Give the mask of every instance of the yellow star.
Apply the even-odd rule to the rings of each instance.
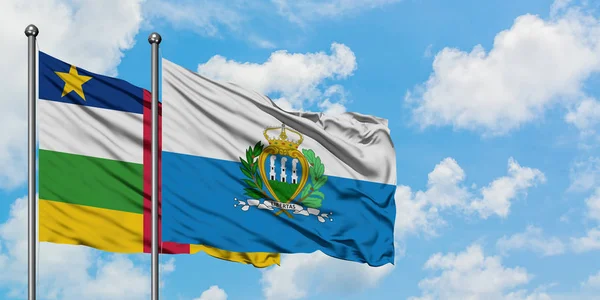
[[[63,97],[72,91],[75,91],[85,102],[85,96],[83,90],[82,85],[93,78],[91,77],[78,74],[76,67],[72,65],[70,68],[69,73],[61,72],[55,72],[65,83],[61,97]]]

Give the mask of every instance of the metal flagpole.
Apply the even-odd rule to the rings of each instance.
[[[162,39],[158,33],[151,33],[148,40],[151,45],[151,94],[152,98],[151,111],[152,116],[151,120],[152,130],[151,146],[152,160],[152,187],[151,191],[152,207],[152,231],[151,254],[151,300],[159,300],[159,257],[158,248],[159,244],[158,237],[158,195],[157,191],[158,179],[158,95],[158,57],[159,45]]]
[[[38,28],[32,24],[25,28],[25,34],[28,39],[28,300],[36,300],[36,248],[37,244],[36,195],[36,101],[37,91],[36,82],[37,78],[36,69],[36,38],[39,32]]]

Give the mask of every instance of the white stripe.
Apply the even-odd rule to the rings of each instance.
[[[134,113],[92,107],[45,100],[39,100],[38,105],[39,139],[39,147],[42,149],[128,162],[143,163],[143,115]]]
[[[326,175],[390,184],[396,184],[396,168],[395,153],[386,120],[353,113],[348,113],[338,116],[330,116],[314,113],[293,113],[282,110],[267,97],[244,89],[233,84],[216,83],[201,76],[163,59],[162,63],[163,113],[163,151],[194,155],[232,161],[239,161],[239,157],[245,157],[245,150],[260,140],[266,145],[267,141],[262,134],[267,127],[280,127],[282,123],[304,135],[304,141],[299,147],[312,149],[324,164]],[[295,138],[294,134],[288,131],[288,138]]]

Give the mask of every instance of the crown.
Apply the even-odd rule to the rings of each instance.
[[[283,149],[297,149],[303,140],[303,136],[299,132],[292,129],[287,129],[284,123],[281,127],[269,127],[264,131],[264,135],[270,145]],[[286,131],[294,133],[300,138],[296,140],[288,139],[288,138]],[[268,132],[275,130],[279,130],[280,132],[278,137],[269,136]]]

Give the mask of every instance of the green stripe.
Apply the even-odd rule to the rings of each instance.
[[[39,149],[39,198],[48,200],[135,213],[143,213],[143,165],[132,163],[58,152]]]

